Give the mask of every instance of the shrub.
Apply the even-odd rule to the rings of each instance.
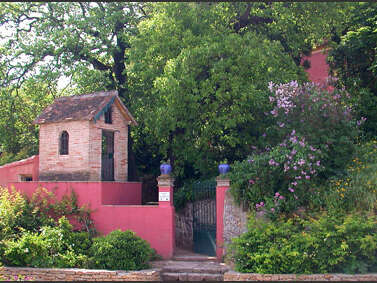
[[[58,220],[58,226],[54,227],[46,226],[42,227],[40,232],[33,232],[27,231],[21,234],[19,239],[4,240],[4,249],[3,260],[5,264],[12,266],[48,267],[82,267],[86,266],[87,256],[77,253],[71,243],[71,239],[74,238],[72,228],[68,221],[64,216]]]
[[[317,217],[305,219],[297,217],[271,222],[265,222],[251,218],[248,232],[233,240],[232,248],[234,253],[233,258],[237,270],[241,272],[266,273],[331,273],[335,272],[350,273],[376,272],[377,268],[377,260],[375,256],[377,251],[377,216],[356,214],[350,215],[330,215],[323,213]]]
[[[134,232],[128,230],[123,232],[119,230],[114,230],[106,236],[94,238],[92,247],[90,249],[92,257],[92,268],[119,270],[140,270],[149,267],[149,261],[153,255],[153,251],[149,244],[144,240],[137,236],[136,236]]]
[[[356,155],[348,167],[345,175],[340,177],[332,178],[327,184],[322,187],[326,208],[343,211],[366,210],[372,211],[376,209],[377,201],[377,140],[373,140],[363,144],[359,144]]]
[[[229,175],[232,183],[232,193],[238,201],[265,212],[272,217],[277,217],[277,211],[291,211],[302,205],[309,205],[312,198],[318,198],[318,185],[331,176],[344,173],[347,163],[352,159],[355,149],[355,141],[359,132],[359,127],[365,120],[357,121],[353,119],[349,102],[349,95],[343,91],[335,89],[334,92],[330,92],[324,87],[309,83],[299,86],[296,81],[291,83],[278,85],[270,84],[270,89],[273,94],[270,98],[272,109],[269,113],[265,113],[273,123],[260,138],[259,147],[253,146],[253,153],[245,160],[241,162],[235,162]]]

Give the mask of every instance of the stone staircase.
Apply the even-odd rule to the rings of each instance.
[[[160,266],[161,270],[161,280],[166,281],[224,281],[224,273],[230,269],[224,264],[216,262],[214,257],[209,257],[201,255],[193,254],[188,255],[177,255],[170,260],[161,262]]]

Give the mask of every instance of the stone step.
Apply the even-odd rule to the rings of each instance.
[[[223,281],[224,279],[224,275],[222,274],[200,273],[179,273],[167,272],[163,272],[161,275],[161,279],[164,281]]]
[[[220,266],[218,267],[205,267],[207,266],[201,267],[191,267],[189,266],[185,267],[169,266],[165,266],[162,270],[162,272],[171,273],[197,273],[216,274],[224,274],[228,269]]]
[[[177,255],[172,258],[172,260],[177,261],[211,261],[216,262],[218,258],[209,256],[201,255]]]

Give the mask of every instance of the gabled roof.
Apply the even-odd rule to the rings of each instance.
[[[32,123],[37,124],[54,123],[67,121],[88,120],[92,120],[96,121],[112,104],[116,104],[124,117],[134,125],[137,125],[137,123],[120,99],[117,91],[113,90],[111,91],[101,91],[88,94],[62,97],[55,99],[53,103],[46,108],[44,110]]]

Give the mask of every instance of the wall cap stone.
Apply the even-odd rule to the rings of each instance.
[[[174,185],[174,178],[169,175],[165,174],[161,174],[157,179],[159,188],[160,187],[173,187]]]
[[[217,177],[216,176],[217,186],[218,187],[230,187],[230,179],[222,176],[221,175]]]

